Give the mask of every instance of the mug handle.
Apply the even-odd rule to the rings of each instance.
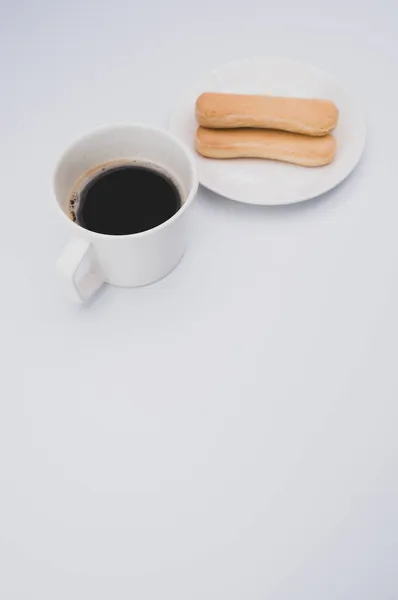
[[[83,239],[73,239],[65,248],[57,262],[57,271],[63,283],[69,298],[75,302],[83,303],[91,298],[104,282],[104,278],[102,274],[94,254],[92,246],[89,242]]]

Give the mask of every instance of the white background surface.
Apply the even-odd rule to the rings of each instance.
[[[392,2],[369,1],[356,8],[353,0],[287,2],[158,2],[8,2],[0,2],[2,220],[0,224],[2,374],[0,382],[0,599],[4,600],[168,599],[173,600],[353,600],[396,600],[398,593],[397,373],[398,293],[397,103],[397,13]],[[325,197],[300,206],[270,209],[236,204],[201,190],[196,205],[196,223],[189,252],[174,274],[155,285],[137,290],[107,289],[87,309],[67,304],[54,277],[53,264],[66,239],[52,206],[51,172],[58,155],[75,137],[100,124],[136,120],[164,126],[180,91],[214,66],[243,56],[277,54],[314,63],[348,84],[363,100],[369,123],[368,147],[359,168],[343,185]]]

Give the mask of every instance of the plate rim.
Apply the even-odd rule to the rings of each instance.
[[[184,100],[194,92],[202,80],[204,81],[209,75],[221,68],[250,63],[255,61],[274,62],[283,62],[287,64],[305,67],[319,73],[323,78],[328,80],[339,88],[356,107],[356,112],[360,125],[361,140],[358,149],[357,155],[344,176],[338,179],[335,183],[327,184],[319,190],[314,193],[298,195],[292,199],[280,198],[274,202],[244,199],[231,193],[223,191],[216,185],[209,185],[202,181],[200,165],[198,163],[198,158],[193,151],[197,165],[200,185],[209,190],[225,198],[241,203],[262,206],[280,206],[304,202],[319,197],[335,188],[341,184],[348,178],[358,165],[363,155],[366,146],[367,138],[367,125],[365,112],[356,96],[337,79],[326,71],[316,65],[303,61],[281,56],[265,55],[257,55],[255,56],[232,60],[221,64],[209,70],[196,80],[181,93],[178,101],[169,119],[169,128],[181,139],[180,135],[174,124],[180,113],[184,104]]]

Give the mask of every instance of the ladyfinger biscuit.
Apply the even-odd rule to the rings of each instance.
[[[217,130],[198,127],[196,137],[196,151],[204,157],[219,159],[234,158],[245,158],[243,157],[270,159],[287,162],[309,167],[323,166],[331,162],[335,156],[336,148],[335,139],[330,135],[315,137],[288,132],[284,132],[272,130],[250,129],[233,129]]]
[[[246,127],[274,129],[306,134],[314,136],[324,136],[335,128],[338,117],[338,110],[335,104],[329,100],[266,96],[256,95],[245,95],[214,93],[203,93],[196,101],[196,117],[199,125],[209,128],[239,128]]]

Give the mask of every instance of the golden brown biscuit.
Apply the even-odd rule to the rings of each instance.
[[[309,167],[323,166],[331,162],[335,156],[336,148],[335,139],[330,135],[319,137],[307,136],[294,133],[270,130],[252,129],[240,129],[216,130],[199,127],[196,136],[196,149],[202,156],[219,159],[247,157],[269,159],[287,162]]]
[[[268,96],[213,93],[203,93],[196,101],[196,117],[199,125],[209,128],[237,128],[246,127],[274,129],[306,134],[314,136],[324,136],[335,128],[338,117],[338,109],[332,101],[319,99],[289,98]]]

